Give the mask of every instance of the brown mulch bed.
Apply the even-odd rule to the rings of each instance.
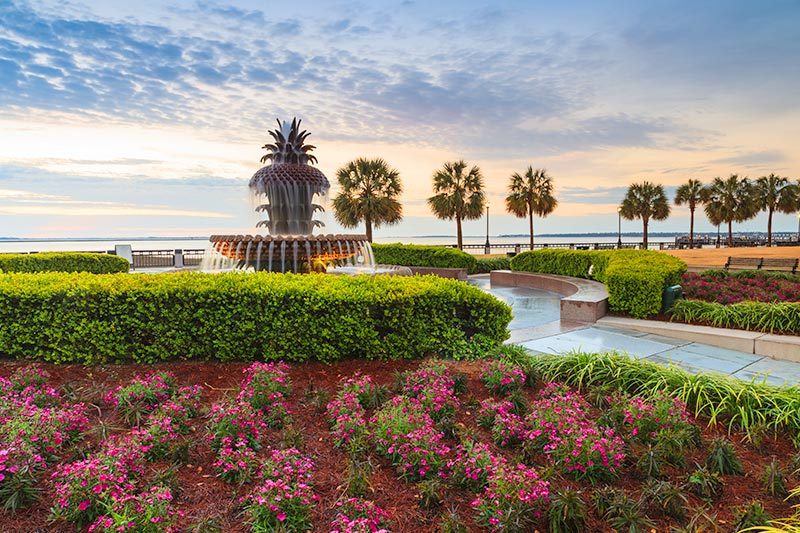
[[[292,365],[290,371],[293,387],[290,403],[294,427],[302,433],[305,452],[311,455],[316,463],[314,487],[321,500],[314,512],[314,531],[326,532],[333,517],[334,503],[343,496],[342,486],[347,460],[345,453],[333,447],[326,416],[313,406],[306,392],[314,388],[335,393],[341,380],[358,372],[371,375],[376,382],[392,386],[396,373],[418,367],[419,361],[377,361],[351,360],[329,365],[316,362]],[[93,426],[115,432],[127,431],[111,407],[103,402],[102,396],[116,386],[127,383],[134,375],[154,370],[167,370],[176,375],[179,385],[202,384],[204,407],[238,392],[245,363],[173,362],[154,365],[111,365],[88,367],[77,365],[42,365],[52,376],[50,383],[73,392],[76,399],[93,405],[89,413]],[[212,464],[215,458],[206,438],[205,419],[202,415],[194,421],[188,461],[178,468],[179,491],[173,506],[185,515],[180,524],[187,529],[204,518],[211,518],[227,532],[247,531],[237,501],[248,487],[238,489],[216,477]],[[767,464],[775,457],[788,469],[788,462],[795,452],[788,438],[767,436],[758,448],[744,444],[741,435],[730,435],[745,466],[745,476],[725,476],[724,494],[712,505],[722,531],[729,531],[735,508],[754,500],[760,500],[775,518],[790,515],[790,504],[764,493],[760,479]],[[400,480],[389,463],[375,456],[376,469],[371,479],[372,491],[370,498],[391,515],[391,531],[398,533],[433,533],[438,531],[440,513],[423,510],[418,506],[419,492],[414,484]],[[74,526],[48,523],[48,510],[52,504],[51,489],[46,480],[41,483],[43,498],[38,504],[16,514],[0,513],[0,532],[74,531]],[[462,395],[458,421],[473,429],[483,441],[492,443],[489,433],[477,425],[475,403],[489,396],[478,377],[480,362],[453,363],[454,369],[468,375],[468,392]],[[447,488],[441,511],[456,510],[472,531],[485,531],[475,524],[470,504],[476,495],[460,489]],[[611,485],[625,490],[629,496],[638,497],[644,482],[631,466],[626,468],[622,476]],[[588,505],[593,486],[557,475],[551,482],[551,488],[568,487],[579,489]],[[588,531],[611,531],[608,526],[591,511]],[[101,432],[95,429],[78,445],[90,450],[98,444]],[[727,434],[724,427],[707,428],[702,420],[698,422],[706,439]],[[697,449],[688,453],[687,464],[691,467],[705,460],[705,449]],[[23,363],[0,361],[0,375],[6,376]],[[682,482],[690,469],[667,471],[669,480]],[[668,531],[677,524],[662,517],[655,516],[659,531]],[[494,451],[512,459],[518,450],[498,448],[492,445]],[[703,501],[689,495],[691,508],[702,506]],[[152,473],[168,468],[167,464],[152,464]],[[274,430],[274,445],[279,446],[281,430]],[[525,388],[526,393],[532,401],[537,391],[532,388]],[[540,521],[540,531],[547,531],[545,519]],[[790,477],[790,488],[800,480]],[[71,460],[68,452],[62,460]]]

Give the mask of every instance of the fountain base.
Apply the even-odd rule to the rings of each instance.
[[[354,269],[367,271],[376,269],[371,247],[365,235],[338,235],[214,235],[210,237],[212,252],[211,264],[205,266],[207,270],[244,270],[303,273],[314,272],[326,272],[329,268]]]

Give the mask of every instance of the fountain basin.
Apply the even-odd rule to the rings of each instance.
[[[370,245],[365,235],[335,234],[337,235],[212,235],[210,239],[212,251],[210,270],[226,270],[231,269],[282,272],[326,272],[329,268],[349,269],[353,271],[363,271],[374,270],[374,259]]]

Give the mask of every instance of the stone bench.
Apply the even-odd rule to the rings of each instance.
[[[521,272],[516,272],[505,270],[498,270],[490,272],[490,280],[492,285],[518,287],[543,290],[557,293],[563,296],[560,303],[562,320],[568,320],[593,323],[608,313],[608,293],[604,284],[595,281],[552,274]]]

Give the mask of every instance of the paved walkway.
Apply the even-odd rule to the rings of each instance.
[[[491,287],[488,275],[471,276],[469,281],[512,306],[513,319],[509,326],[511,336],[509,342],[522,345],[535,353],[561,354],[576,351],[602,352],[611,351],[624,352],[635,358],[666,364],[674,364],[694,373],[705,372],[723,373],[747,380],[766,377],[767,383],[779,385],[800,383],[800,363],[776,360],[771,358],[663,336],[593,324],[560,320],[560,295],[546,291],[513,287]]]

